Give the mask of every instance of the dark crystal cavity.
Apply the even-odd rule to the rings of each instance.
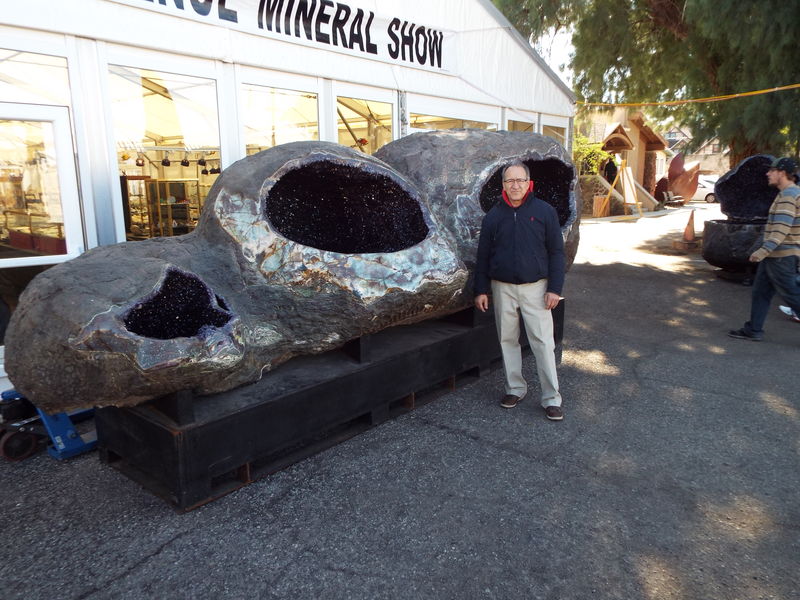
[[[396,252],[410,247],[424,240],[428,232],[418,200],[388,176],[329,161],[315,161],[288,172],[269,191],[266,204],[266,216],[279,233],[285,237],[301,244],[323,250],[349,254]]]
[[[766,174],[774,157],[767,155],[755,155],[745,159],[734,168],[722,176],[715,185],[715,192],[720,204],[721,211],[732,221],[739,222],[765,222],[768,215],[769,209],[777,194],[777,189],[769,186]]]
[[[159,339],[171,339],[179,337],[192,337],[198,335],[203,328],[212,327],[222,327],[232,318],[231,314],[213,306],[211,300],[214,296],[206,285],[196,276],[176,269],[169,269],[160,287],[150,298],[137,303],[124,318],[125,327],[131,332],[144,337]]]
[[[565,224],[570,216],[570,205],[569,201],[570,185],[574,177],[573,167],[557,159],[547,159],[543,160],[528,159],[521,161],[529,168],[531,177],[534,182],[534,195],[550,204],[556,209],[561,227]],[[502,168],[499,168],[485,183],[480,194],[480,204],[484,212],[488,212],[497,200],[501,197],[502,189]]]

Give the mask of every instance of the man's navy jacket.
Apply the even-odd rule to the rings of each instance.
[[[560,295],[563,287],[565,268],[564,245],[556,210],[550,205],[530,194],[518,208],[513,208],[503,198],[491,208],[482,221],[477,254],[474,290],[475,295],[490,293],[490,279],[515,284],[531,283],[544,278],[548,279],[547,291]]]

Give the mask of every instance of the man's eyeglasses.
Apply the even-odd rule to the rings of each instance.
[[[514,184],[521,185],[526,183],[530,180],[528,179],[524,179],[518,178],[516,179],[506,179],[505,178],[504,183],[511,185],[516,185]]]

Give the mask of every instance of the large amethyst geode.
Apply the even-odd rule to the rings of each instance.
[[[514,158],[530,161],[542,189],[549,189],[567,233],[575,220],[574,170],[552,140],[543,148],[541,136],[495,133],[491,139],[468,131],[442,137],[437,131],[421,144],[434,154],[426,161],[399,165],[400,140],[386,147],[386,152],[401,168],[342,146],[324,142],[301,142],[282,145],[238,161],[223,172],[208,195],[198,228],[188,235],[96,248],[35,278],[24,292],[6,333],[6,369],[16,389],[50,413],[97,405],[132,405],[185,388],[203,394],[225,391],[254,380],[294,355],[327,351],[364,334],[453,312],[472,303],[468,280],[477,232],[489,198],[499,194],[499,168]]]

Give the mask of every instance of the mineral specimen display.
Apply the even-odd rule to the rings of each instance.
[[[760,244],[769,209],[777,194],[777,190],[768,185],[766,174],[774,157],[767,155],[755,155],[745,159],[719,179],[715,185],[715,194],[720,203],[721,211],[727,216],[727,220],[710,220],[705,222],[704,228],[702,256],[711,265],[733,272],[744,272],[752,267],[748,257]]]
[[[335,143],[299,142],[278,146],[234,163],[223,172],[208,195],[198,227],[187,235],[99,247],[37,276],[23,294],[6,333],[6,369],[15,387],[43,410],[55,412],[93,406],[131,406],[181,389],[210,395],[258,380],[269,370],[296,355],[323,352],[368,333],[457,311],[471,304],[471,291],[466,292],[481,217],[500,190],[499,168],[512,159],[524,159],[531,167],[540,193],[557,208],[565,230],[577,245],[574,169],[559,146],[548,138],[526,134],[469,132],[410,135],[428,153],[427,160],[408,161],[403,170]],[[386,151],[386,156],[398,162],[401,151]]]

